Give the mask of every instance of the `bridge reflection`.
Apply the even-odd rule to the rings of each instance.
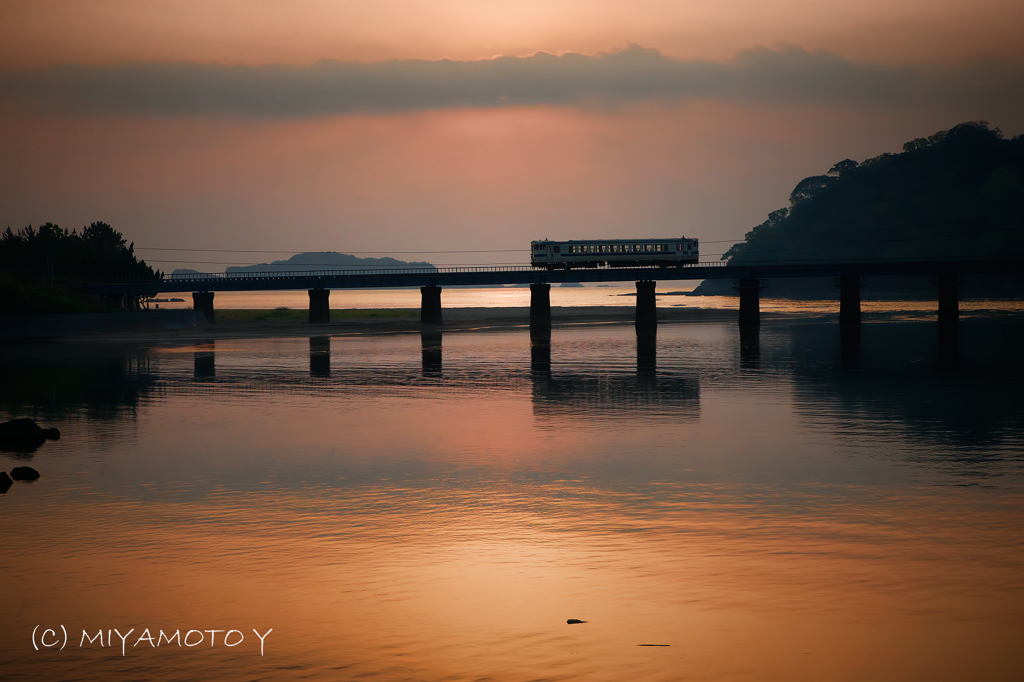
[[[195,380],[200,381],[211,380],[216,377],[215,352],[215,342],[211,340],[196,345],[194,353],[194,365],[193,376]]]
[[[475,355],[464,335],[456,353],[443,354],[444,335],[437,329],[421,335],[419,358],[413,346],[393,341],[387,354],[352,355],[345,341],[324,336],[308,337],[308,362],[294,341],[255,342],[273,350],[259,357],[231,342],[209,341],[177,348],[93,344],[9,345],[0,356],[0,398],[7,418],[114,420],[133,419],[141,406],[180,398],[187,400],[245,399],[272,394],[293,394],[331,399],[371,395],[399,395],[428,399],[439,394],[483,395],[501,391],[529,400],[535,417],[547,420],[646,417],[698,420],[709,389],[744,390],[747,380],[760,382],[769,374],[778,385],[793,385],[796,409],[809,417],[831,412],[896,439],[950,442],[950,458],[964,465],[991,459],[1002,443],[1017,442],[1024,431],[1024,393],[1009,378],[1024,376],[1019,348],[1024,338],[1024,321],[1011,324],[972,318],[960,324],[961,337],[953,346],[935,344],[934,323],[903,321],[857,325],[857,336],[838,333],[835,324],[792,324],[783,331],[730,331],[725,338],[738,353],[741,372],[729,371],[717,346],[702,347],[708,355],[682,355],[671,339],[690,338],[680,325],[670,334],[635,336],[635,367],[620,355],[589,362],[587,346],[578,344],[570,355],[550,333],[517,336],[521,353],[512,362],[499,356]]]

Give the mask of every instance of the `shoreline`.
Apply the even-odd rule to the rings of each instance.
[[[333,309],[330,323],[310,324],[306,310],[219,309],[215,313],[215,322],[209,323],[194,310],[124,313],[108,316],[115,323],[110,326],[88,325],[69,319],[65,325],[47,324],[44,333],[33,333],[31,326],[0,335],[0,344],[51,343],[200,343],[223,339],[240,339],[366,336],[431,332],[451,333],[504,331],[529,328],[530,307],[454,307],[443,309],[443,324],[439,326],[421,324],[418,310],[407,308],[379,309]],[[634,325],[636,309],[631,306],[591,306],[563,307],[551,306],[552,330],[601,325]],[[738,308],[658,307],[658,324],[738,323]],[[760,310],[761,320],[816,321],[838,320],[838,311],[811,308],[804,310]],[[864,311],[864,322],[895,317],[924,321],[937,319],[935,310],[904,310],[900,311]],[[961,318],[989,313],[1018,315],[1024,312],[1019,305],[1009,310],[960,308]]]
[[[323,336],[366,336],[430,332],[447,332],[454,333],[529,329],[529,307],[447,308],[443,311],[444,325],[438,326],[421,324],[418,312],[407,309],[375,309],[371,315],[361,311],[333,310],[331,323],[309,324],[305,311],[294,311],[293,315],[275,317],[272,311],[244,311],[244,317],[263,317],[263,319],[216,319],[218,313],[233,317],[243,311],[226,309],[215,312],[215,322],[204,322],[172,329],[167,328],[157,329],[148,324],[144,328],[81,332],[56,333],[43,337],[35,336],[9,337],[3,340],[9,343],[47,342],[52,343],[114,342],[151,343],[207,341],[221,339],[277,338]],[[635,308],[622,306],[558,307],[552,306],[552,330],[593,325],[632,325],[635,321]],[[682,308],[658,308],[659,323],[699,323],[736,321],[736,309]],[[788,318],[809,316],[786,313],[762,313],[763,318],[781,317]],[[143,317],[151,313],[138,313]]]

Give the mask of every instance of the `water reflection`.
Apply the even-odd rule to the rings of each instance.
[[[0,354],[0,403],[10,416],[53,419],[80,414],[91,419],[116,419],[133,414],[141,401],[155,390],[158,380],[154,373],[154,359],[150,348],[133,346],[32,344],[5,346]]]
[[[959,359],[959,325],[955,317],[952,322],[940,321],[938,328],[938,337],[939,357],[941,366],[948,368],[956,366]]]
[[[215,342],[211,340],[203,343],[196,344],[194,354],[194,365],[193,376],[196,381],[207,381],[215,379],[216,375],[215,354]]]
[[[657,367],[657,327],[653,325],[642,326],[636,325],[636,364],[638,376],[647,376],[655,374]]]
[[[441,377],[442,373],[443,349],[442,351],[443,333],[438,329],[425,327],[421,333],[421,351],[422,373],[423,377],[437,378]]]
[[[861,348],[861,321],[839,324],[840,346],[840,355],[843,366],[848,369],[855,369],[860,366]]]
[[[210,341],[180,348],[101,344],[59,344],[8,346],[0,359],[0,394],[7,416],[53,420],[77,415],[92,420],[133,418],[141,402],[178,393],[245,395],[270,392],[321,395],[369,392],[428,397],[427,390],[447,394],[509,392],[527,396],[534,417],[617,417],[661,413],[692,419],[700,416],[702,393],[726,386],[743,387],[744,375],[726,370],[724,350],[696,332],[719,326],[662,325],[657,334],[616,336],[597,328],[551,334],[550,330],[489,335],[452,335],[447,368],[442,372],[442,331],[431,330],[421,333],[419,363],[413,346],[400,339],[362,340],[359,354],[346,349],[346,370],[342,376],[331,375],[332,344],[350,349],[355,341],[317,336],[304,340],[265,342]],[[1016,318],[966,319],[960,323],[955,348],[960,360],[950,366],[947,341],[936,342],[934,322],[879,322],[869,317],[854,329],[826,323],[780,323],[751,327],[720,326],[739,348],[740,367],[780,386],[792,381],[800,415],[858,433],[865,429],[922,445],[942,466],[962,464],[968,472],[1004,459],[1024,431],[1024,401],[1020,387],[1024,322]],[[474,338],[498,345],[478,354]],[[308,343],[308,363],[291,345]],[[942,442],[952,448],[945,455],[936,454]],[[626,355],[635,342],[635,365]]]
[[[309,373],[312,378],[329,378],[331,374],[331,339],[327,336],[316,336],[309,338],[309,350],[310,354]]]
[[[740,364],[743,369],[755,370],[760,368],[760,326],[747,324],[739,326],[740,344]]]
[[[7,348],[0,361],[0,391],[10,412],[58,410],[98,421],[90,430],[74,419],[37,457],[45,485],[24,485],[1,500],[6,520],[2,583],[12,585],[0,625],[0,656],[11,679],[271,679],[294,673],[308,679],[589,680],[748,679],[1018,679],[1024,619],[1020,588],[1024,411],[1020,333],[1011,326],[964,324],[959,365],[942,368],[932,323],[865,323],[858,367],[846,365],[835,324],[771,321],[752,342],[731,324],[662,324],[656,338],[641,339],[631,327],[590,327],[531,337],[525,332],[447,334],[441,373],[440,334],[217,341],[216,377],[196,381],[196,357],[213,346]],[[66,623],[77,641],[83,628],[148,628],[275,628],[265,658],[251,636],[238,649],[129,646],[126,657],[96,646],[39,653],[29,648],[33,626]],[[315,363],[333,351],[345,357],[345,371],[324,375]],[[104,394],[117,409],[75,412]]]
[[[530,332],[531,370],[533,374],[542,376],[550,374],[552,366],[551,361],[551,329],[549,325],[531,325]]]

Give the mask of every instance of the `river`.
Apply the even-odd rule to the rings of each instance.
[[[859,343],[842,342],[835,322],[814,303],[786,304],[751,337],[727,322],[662,324],[655,339],[640,338],[628,324],[555,328],[549,344],[532,345],[526,329],[494,332],[233,340],[194,345],[79,342],[5,346],[0,358],[4,418],[31,417],[63,434],[30,454],[5,453],[7,468],[27,463],[42,474],[37,482],[17,482],[0,500],[4,525],[0,578],[5,589],[0,651],[5,679],[760,680],[1020,680],[1024,673],[1024,316],[1018,303],[966,302],[955,356],[940,354],[933,303],[868,304]],[[681,295],[660,305],[695,302]]]

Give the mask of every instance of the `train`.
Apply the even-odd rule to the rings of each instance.
[[[545,268],[549,270],[578,268],[658,266],[663,268],[678,267],[699,262],[698,240],[681,237],[662,239],[610,239],[561,241],[543,240],[531,241],[531,265],[536,268]]]

